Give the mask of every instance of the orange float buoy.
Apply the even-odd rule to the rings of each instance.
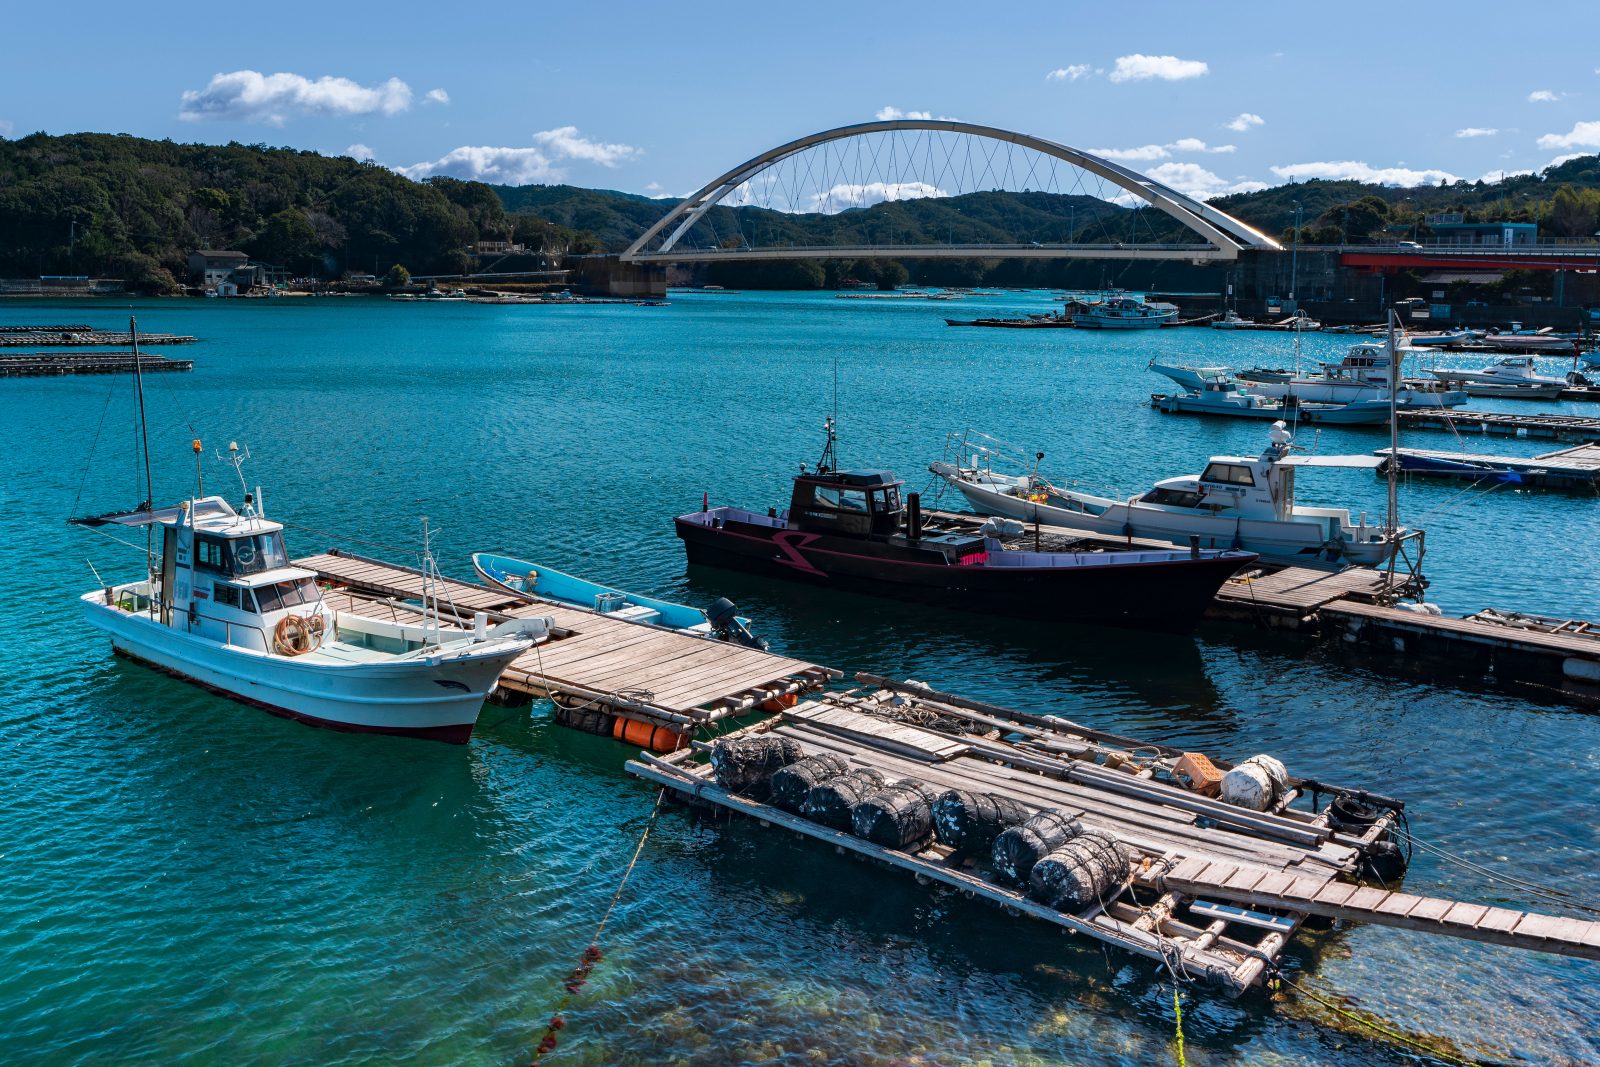
[[[796,706],[798,702],[798,696],[792,692],[765,701],[760,705],[762,709],[769,712],[776,713]]]
[[[647,722],[618,716],[613,727],[613,738],[659,753],[671,753],[686,746],[687,738],[685,734],[665,726],[658,726]]]

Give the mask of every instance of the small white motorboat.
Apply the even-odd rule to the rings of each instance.
[[[1513,397],[1531,399],[1555,399],[1568,385],[1567,378],[1538,374],[1535,358],[1531,356],[1507,356],[1487,367],[1479,368],[1439,368],[1432,371],[1433,375],[1448,386],[1462,388],[1470,395],[1486,397]]]
[[[1295,504],[1295,473],[1301,466],[1376,467],[1380,461],[1372,456],[1308,456],[1291,454],[1293,437],[1282,421],[1272,425],[1268,447],[1257,457],[1213,456],[1201,474],[1165,479],[1146,492],[1121,500],[1057,488],[1034,470],[1013,476],[992,470],[992,459],[1007,457],[960,434],[954,460],[931,463],[930,470],[956,490],[980,513],[1122,537],[1140,537],[1202,547],[1253,551],[1270,560],[1313,566],[1381,565],[1408,534],[1403,526],[1387,531],[1384,523],[1353,520],[1349,510],[1303,506]]]
[[[1188,391],[1178,394],[1152,395],[1152,406],[1164,412],[1278,420],[1293,423],[1297,422],[1350,425],[1376,425],[1386,423],[1390,416],[1390,406],[1386,400],[1361,400],[1348,403],[1324,403],[1300,402],[1292,394],[1283,398],[1272,398],[1247,390],[1224,368],[1193,368],[1160,364],[1152,361],[1147,368],[1170,378]]]
[[[1387,342],[1362,342],[1352,346],[1340,363],[1324,362],[1315,371],[1303,372],[1288,369],[1252,368],[1238,371],[1235,376],[1260,395],[1277,398],[1295,397],[1300,403],[1332,403],[1347,404],[1371,401],[1388,402],[1392,357]],[[1459,388],[1452,389],[1429,379],[1402,379],[1396,399],[1398,407],[1405,409],[1458,407],[1468,400],[1468,392]],[[1402,360],[1409,350],[1402,347],[1399,351]]]

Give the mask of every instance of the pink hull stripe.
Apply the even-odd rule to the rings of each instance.
[[[312,726],[342,732],[390,735],[438,741],[454,744],[466,744],[470,739],[475,723],[469,723],[432,727],[389,727],[347,723],[312,716],[260,701],[220,688],[113,647],[115,653],[152,670],[186,682],[225,698],[263,710],[277,716]]]

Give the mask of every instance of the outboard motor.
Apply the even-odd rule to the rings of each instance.
[[[731,642],[762,651],[768,651],[768,642],[754,634],[736,615],[736,606],[725,597],[718,597],[705,612],[718,639]]]

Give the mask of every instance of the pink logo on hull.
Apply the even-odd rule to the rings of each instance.
[[[793,567],[804,572],[826,577],[826,573],[814,565],[801,554],[799,549],[818,539],[818,535],[795,532],[783,532],[774,536],[773,540],[780,550],[781,554],[776,561]]]

